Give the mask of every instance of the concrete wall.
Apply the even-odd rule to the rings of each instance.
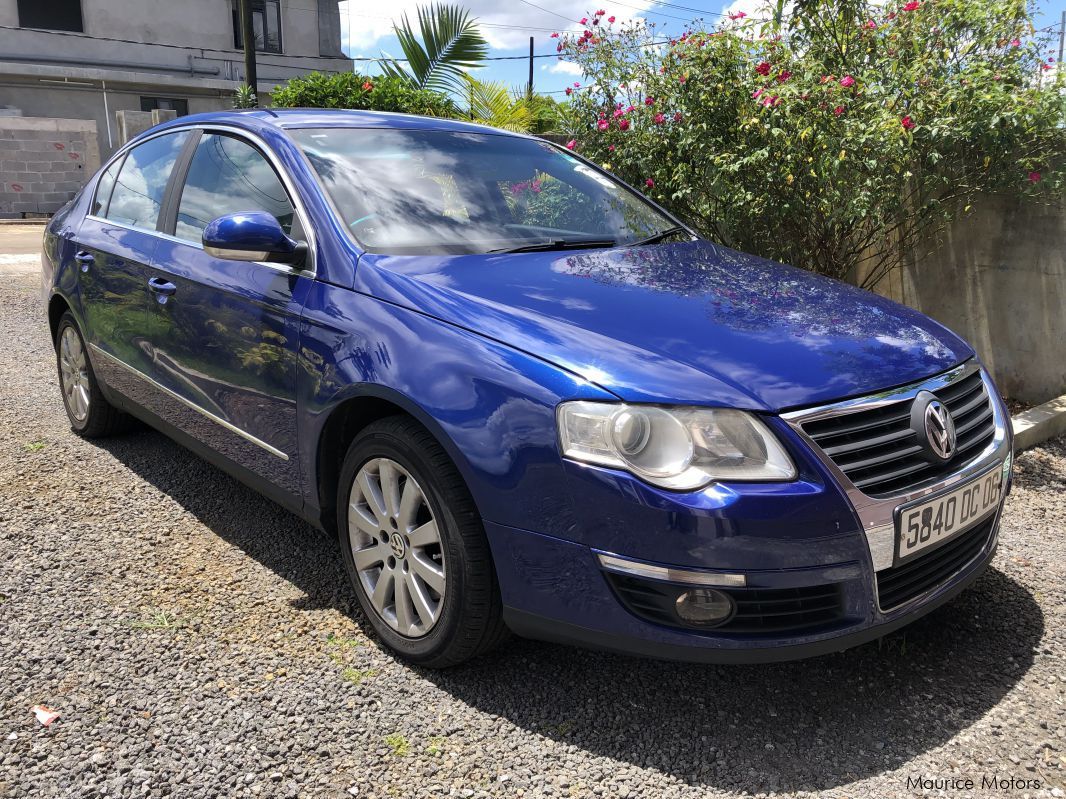
[[[100,166],[99,151],[95,123],[83,120],[16,117],[0,117],[0,216],[20,216],[26,213],[53,213],[68,201]]]
[[[1035,405],[1066,393],[1066,209],[990,196],[980,203],[973,214],[955,224],[931,247],[922,248],[931,254],[917,256],[875,288],[877,292],[921,310],[970,341],[990,369],[1003,394]]]

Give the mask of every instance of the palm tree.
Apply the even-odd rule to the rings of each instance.
[[[501,82],[480,81],[466,74],[466,98],[468,102],[470,119],[481,124],[518,132],[529,132],[533,125],[533,115],[524,94],[512,96],[506,85]]]
[[[418,8],[417,14],[421,43],[405,13],[401,25],[393,27],[406,61],[406,67],[395,59],[385,56],[382,67],[386,74],[403,78],[419,89],[463,93],[466,89],[466,70],[479,67],[488,54],[489,46],[477,27],[476,20],[470,18],[469,12],[459,6],[438,4]]]

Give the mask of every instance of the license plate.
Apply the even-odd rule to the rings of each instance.
[[[998,467],[959,487],[935,497],[909,506],[898,508],[896,515],[896,564],[909,559],[928,549],[944,542],[967,529],[997,507],[1002,493],[1003,469]]]

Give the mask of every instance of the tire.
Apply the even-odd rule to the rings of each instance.
[[[340,473],[337,511],[339,542],[346,571],[365,614],[384,643],[405,660],[428,668],[443,668],[456,665],[492,649],[506,637],[499,587],[482,521],[463,480],[444,450],[427,430],[410,417],[396,416],[377,421],[360,432],[350,445]]]
[[[61,317],[57,329],[55,345],[59,382],[64,405],[72,430],[79,435],[88,438],[104,437],[127,431],[131,418],[110,404],[101,391],[90,361],[85,341],[72,314],[68,311]]]

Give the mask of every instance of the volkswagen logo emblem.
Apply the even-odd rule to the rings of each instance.
[[[956,433],[955,426],[949,411],[943,403],[936,399],[932,399],[925,407],[924,414],[924,432],[930,449],[939,458],[944,461],[951,459],[956,449]]]

